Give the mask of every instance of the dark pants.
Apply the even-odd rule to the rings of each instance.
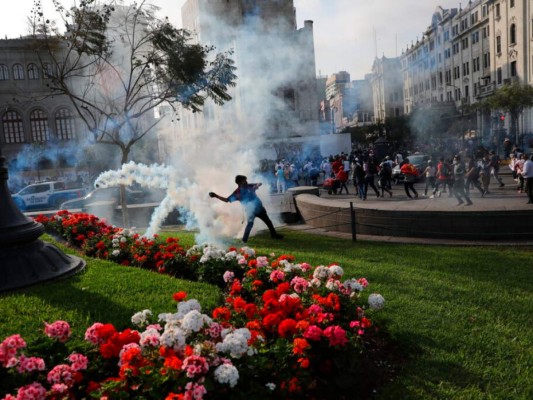
[[[409,182],[406,180],[404,180],[404,188],[406,195],[410,198],[412,198],[410,191],[411,190],[415,196],[416,197],[418,197],[418,194],[414,187],[414,182]]]
[[[248,215],[248,220],[242,240],[245,244],[248,240],[251,231],[254,224],[254,220],[256,217],[262,220],[267,226],[269,230],[272,237],[276,237],[277,233],[272,222],[269,217],[264,207],[261,207],[260,209]]]
[[[373,189],[376,194],[377,197],[381,196],[380,195],[378,190],[375,185],[374,178],[374,176],[366,176],[365,179],[365,199],[368,192],[368,188],[369,186]]]
[[[465,191],[465,183],[463,179],[458,179],[454,181],[453,191],[454,193],[457,200],[458,200],[459,204],[463,204],[463,199],[466,200],[467,204],[472,204],[468,194]]]
[[[533,204],[533,177],[529,178],[527,178],[525,179],[526,185],[525,185],[527,196],[528,194],[529,199],[528,204]]]

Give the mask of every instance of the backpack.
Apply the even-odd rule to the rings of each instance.
[[[382,168],[380,172],[382,177],[390,177],[392,174],[392,170],[391,166],[389,162],[385,162],[382,164]]]

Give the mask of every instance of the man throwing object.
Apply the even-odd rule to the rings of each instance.
[[[274,226],[267,213],[261,201],[257,196],[256,191],[263,183],[253,183],[249,184],[247,181],[247,177],[242,175],[237,175],[234,182],[239,186],[229,197],[223,197],[213,192],[209,192],[209,196],[212,198],[216,198],[224,202],[229,202],[240,201],[244,208],[247,216],[247,223],[242,240],[245,244],[247,242],[256,217],[260,218],[267,226],[273,239],[282,239],[283,235],[277,233]]]

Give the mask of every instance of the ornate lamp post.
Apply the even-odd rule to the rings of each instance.
[[[86,265],[85,261],[77,257],[64,254],[61,250],[51,244],[42,241],[38,238],[44,233],[43,225],[28,218],[21,213],[12,200],[7,184],[8,178],[8,171],[5,158],[2,154],[0,145],[0,274],[0,293],[32,285],[41,282],[71,275],[83,269]]]

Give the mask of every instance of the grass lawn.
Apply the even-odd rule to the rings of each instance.
[[[366,277],[370,283],[369,289],[382,294],[387,301],[385,309],[374,315],[374,322],[383,329],[397,351],[392,360],[400,361],[395,379],[381,388],[375,397],[381,399],[533,399],[533,249],[517,247],[457,247],[361,242],[318,236],[301,232],[283,232],[287,238],[282,241],[272,241],[266,236],[253,237],[249,244],[260,254],[294,254],[297,260],[315,265],[337,263],[343,267],[347,277]],[[129,319],[134,312],[150,307],[156,313],[173,311],[175,304],[170,297],[175,291],[186,290],[191,298],[198,298],[207,310],[212,308],[220,298],[220,292],[214,286],[187,282],[98,260],[88,260],[88,270],[72,278],[34,287],[0,296],[0,338],[18,332],[30,341],[42,327],[42,321],[67,320],[80,339],[86,327],[96,321],[113,323],[119,328],[129,327]],[[193,234],[179,233],[182,244],[193,244]]]

